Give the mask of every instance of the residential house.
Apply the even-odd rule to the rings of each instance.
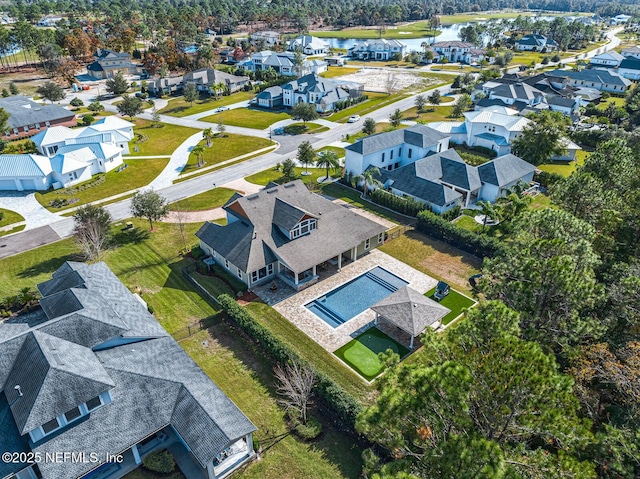
[[[549,52],[558,49],[558,44],[552,39],[540,34],[529,34],[524,36],[519,40],[514,43],[517,51],[530,51]]]
[[[44,105],[33,101],[23,96],[12,96],[4,98],[0,98],[0,109],[4,110],[10,115],[7,123],[8,131],[1,132],[3,140],[13,140],[28,137],[36,134],[51,126],[75,126],[77,122],[74,113],[63,107],[56,105]]]
[[[232,93],[240,90],[249,83],[249,78],[245,76],[238,76],[230,74],[214,69],[203,68],[188,73],[183,76],[183,86],[189,83],[195,84],[198,91],[211,93],[220,86],[224,85],[225,89]]]
[[[279,43],[281,38],[281,34],[277,32],[273,31],[269,31],[265,30],[266,31],[259,31],[255,32],[250,35],[250,41],[255,42],[264,41],[266,45],[270,46],[274,46],[275,44]]]
[[[385,189],[399,196],[408,196],[422,202],[435,212],[441,214],[457,206],[468,207],[480,200],[494,202],[499,198],[507,195],[512,187],[521,182],[528,184],[533,180],[535,166],[511,154],[498,157],[478,167],[466,164],[455,150],[450,149],[445,151],[427,156],[392,171],[380,170],[381,181]]]
[[[547,77],[564,78],[570,86],[578,88],[584,87],[596,89],[603,92],[617,93],[622,94],[630,87],[631,81],[614,72],[607,69],[594,68],[580,71],[564,70],[554,70],[546,73]]]
[[[610,19],[610,24],[615,25],[627,23],[632,17],[629,15],[624,14],[620,14]]]
[[[277,277],[296,290],[300,290],[318,281],[318,268],[327,263],[337,264],[338,271],[346,261],[355,261],[383,242],[386,228],[378,223],[366,218],[309,191],[301,180],[270,187],[248,196],[234,195],[223,207],[227,214],[227,225],[223,226],[209,222],[205,223],[196,234],[200,241],[201,248],[222,268],[228,271],[250,287]]]
[[[336,57],[325,57],[324,59],[328,66],[343,66],[346,64],[346,60],[344,57],[340,57],[334,56]]]
[[[62,17],[54,15],[45,15],[39,20],[37,25],[43,27],[55,27],[62,19]]]
[[[129,75],[140,74],[141,67],[131,62],[130,54],[123,52],[116,52],[109,50],[98,49],[94,56],[94,61],[87,66],[87,71],[90,76],[97,79],[104,79],[111,78],[117,74]]]
[[[449,136],[434,130],[424,125],[418,124],[407,128],[376,134],[362,138],[345,148],[345,172],[352,175],[359,175],[370,167],[375,167],[381,170],[391,171],[411,163],[428,155],[444,151],[449,148]]]
[[[523,129],[531,120],[517,115],[517,112],[508,108],[495,107],[477,111],[464,113],[465,120],[461,122],[435,122],[427,124],[428,127],[450,136],[450,143],[465,144],[470,147],[479,146],[493,150],[499,155],[505,155],[511,153],[511,142],[521,133]]]
[[[149,94],[158,97],[175,94],[182,90],[183,84],[183,79],[182,75],[177,77],[169,77],[148,81],[147,86],[147,90]]]
[[[626,58],[633,58],[640,59],[640,46],[635,45],[635,46],[630,47],[622,50],[621,54]]]
[[[468,42],[454,41],[443,41],[434,43],[431,47],[434,53],[434,61],[441,61],[443,57],[449,62],[470,63],[478,63],[483,60],[492,61],[493,59],[485,56],[485,50],[476,48],[474,44]]]
[[[17,461],[4,461],[0,466],[0,477],[56,479],[67,478],[120,479],[138,467],[149,453],[167,449],[188,478],[223,479],[255,457],[251,435],[257,428],[199,367],[148,311],[146,304],[139,296],[132,294],[104,263],[91,264],[66,262],[53,273],[52,279],[36,285],[40,293],[39,308],[26,315],[0,323],[0,421],[2,450],[16,453]],[[59,458],[29,462],[28,457]]]
[[[604,67],[617,67],[620,63],[625,57],[619,53],[613,51],[606,51],[595,56],[590,59],[590,65]]]
[[[267,70],[272,69],[280,75],[287,76],[300,76],[312,73],[319,74],[327,70],[327,62],[320,60],[303,60],[301,65],[296,66],[295,63],[294,53],[290,52],[275,52],[267,50],[253,54],[243,65],[246,70],[253,71]]]
[[[133,138],[132,124],[117,117],[106,117],[89,127],[73,129],[62,126],[51,127],[34,136],[32,140],[36,144],[39,154],[9,155],[0,155],[0,190],[46,190],[52,187],[56,189],[73,185],[88,180],[97,173],[106,173],[123,164],[122,154],[129,152],[128,144]]]
[[[559,96],[551,96],[547,98],[547,103],[550,110],[561,112],[575,120],[579,119],[579,107],[581,106],[581,102],[579,97],[571,98],[567,98]]]
[[[631,57],[622,60],[617,70],[617,73],[626,79],[636,81],[640,80],[640,59]]]
[[[282,85],[282,105],[289,108],[298,103],[304,102],[316,105],[317,112],[325,112],[333,110],[336,102],[352,98],[361,97],[364,87],[361,83],[340,81],[335,79],[326,79],[314,74],[309,74],[297,79]],[[277,96],[276,90],[272,90],[272,95]]]
[[[287,46],[287,50],[292,52],[299,50],[306,55],[320,55],[329,53],[330,47],[329,43],[316,37],[308,35],[301,35],[289,41]]]
[[[406,55],[406,45],[398,40],[376,39],[378,40],[367,40],[350,47],[347,52],[348,56],[362,60],[374,60],[387,61],[398,55],[403,59]]]
[[[275,86],[267,88],[258,94],[256,98],[258,106],[271,109],[276,109],[282,107],[283,101],[283,92],[281,86]]]
[[[525,83],[513,83],[509,84],[505,83],[490,82],[486,82],[482,85],[481,90],[489,99],[502,101],[504,105],[513,105],[516,103],[520,103],[529,107],[535,107],[546,102],[544,93],[536,88]]]

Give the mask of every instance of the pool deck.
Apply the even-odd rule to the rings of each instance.
[[[410,287],[420,292],[425,293],[436,286],[436,280],[390,256],[378,250],[374,249],[368,254],[355,261],[348,264],[340,271],[298,293],[292,295],[273,305],[276,310],[328,351],[332,352],[347,343],[372,326],[376,314],[369,308],[337,328],[333,328],[306,308],[304,305],[343,284],[378,266],[383,268],[408,282]]]

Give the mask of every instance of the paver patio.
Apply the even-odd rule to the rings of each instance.
[[[337,328],[333,328],[305,307],[307,303],[346,283],[377,266],[381,267],[409,282],[409,286],[423,294],[437,285],[436,280],[390,256],[374,248],[370,253],[354,262],[344,265],[340,271],[297,293],[291,289],[287,289],[282,282],[278,282],[278,289],[275,293],[270,290],[270,281],[253,289],[257,294],[271,304],[276,310],[328,351],[332,352],[347,343],[373,325],[375,313],[369,308]]]

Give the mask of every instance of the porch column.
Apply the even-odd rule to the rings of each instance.
[[[379,316],[377,312],[376,312],[374,321],[374,325],[377,325],[378,324],[378,320]]]
[[[139,452],[137,448],[137,443],[135,446],[134,444],[131,448],[136,465],[140,465],[142,462]]]
[[[316,276],[316,271],[317,265],[314,265],[312,269],[312,275],[315,276]]]
[[[250,433],[245,436],[245,441],[247,445],[247,449],[248,455],[251,455],[255,449],[253,447],[252,434]]]
[[[296,272],[294,272],[294,281],[297,287],[299,281],[298,278],[298,273]]]
[[[208,479],[215,479],[215,474],[214,470],[213,461],[211,461],[207,463],[207,473]]]
[[[472,192],[468,191],[467,190],[466,197],[465,207],[467,207],[469,206],[470,198],[470,193]]]
[[[410,349],[413,349],[414,337],[415,336],[411,335],[410,345]]]
[[[341,262],[342,254],[341,252],[338,256],[338,271],[342,270],[341,269]]]
[[[357,246],[356,246],[351,249],[351,260],[354,261],[357,259]]]

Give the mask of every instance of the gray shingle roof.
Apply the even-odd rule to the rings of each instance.
[[[401,145],[405,143],[424,148],[435,145],[440,141],[450,136],[440,132],[421,124],[417,124],[408,128],[375,134],[361,139],[345,148],[352,151],[365,155],[374,152]]]
[[[508,154],[496,158],[489,162],[483,164],[478,167],[478,172],[482,182],[498,186],[505,186],[535,171],[535,166],[512,154]]]
[[[640,59],[632,58],[626,58],[620,62],[619,68],[624,69],[636,70],[640,70]]]
[[[21,433],[25,433],[105,391],[110,390],[113,401],[80,420],[30,446],[33,451],[44,453],[57,451],[96,452],[100,457],[121,452],[153,433],[172,424],[203,467],[227,446],[257,429],[191,359],[102,262],[92,265],[67,262],[53,274],[53,279],[39,285],[45,304],[50,297],[74,303],[72,308],[51,305],[50,309],[57,312],[73,309],[80,303],[81,310],[33,325],[0,323],[0,390],[4,390],[9,404],[18,397],[14,386],[19,384],[24,396],[13,403],[12,412]],[[43,463],[40,468],[44,479],[53,479],[82,476],[98,464],[68,461]],[[6,450],[5,434],[0,430],[0,446]],[[100,342],[94,350],[81,344]],[[62,296],[66,292],[72,293],[70,297]]]
[[[182,81],[186,84],[191,82],[202,85],[212,85],[217,83],[234,84],[249,80],[247,76],[238,76],[230,74],[214,69],[210,69],[204,68],[185,74]]]
[[[366,239],[374,237],[383,232],[386,228],[318,195],[311,193],[301,181],[298,180],[281,186],[263,190],[256,194],[240,198],[224,207],[227,211],[240,219],[224,226],[206,222],[195,235],[235,265],[248,273],[258,270],[273,262],[278,258],[294,271],[301,272],[359,244]],[[277,198],[317,218],[317,228],[306,235],[290,240],[273,223]]]
[[[631,83],[631,82],[617,74],[605,69],[593,68],[595,69],[586,69],[581,71],[563,70],[554,70],[546,73],[549,77],[566,77],[573,80],[614,85],[623,86],[628,87]]]
[[[524,83],[516,83],[514,84],[502,84],[490,90],[491,94],[501,97],[506,98],[514,99],[531,100],[537,97],[543,96],[542,92],[536,88]]]
[[[273,213],[273,224],[282,228],[285,230],[289,231],[306,216],[314,217],[314,216],[299,208],[288,203],[280,198],[276,198]]]
[[[47,121],[51,122],[63,120],[68,121],[74,118],[75,114],[67,109],[57,105],[44,105],[33,101],[23,96],[12,96],[5,98],[0,98],[0,108],[4,109],[9,114],[8,127],[15,128],[32,125],[38,123],[44,128]]]
[[[405,287],[396,291],[372,306],[371,309],[403,330],[415,337],[423,332],[425,328],[439,321],[451,311],[447,308],[409,287]]]
[[[443,206],[462,197],[461,194],[449,187],[443,185],[438,181],[421,177],[416,170],[420,166],[413,163],[390,172],[382,170],[381,175],[385,183],[389,181],[388,185],[404,193],[426,201],[434,205]]]

